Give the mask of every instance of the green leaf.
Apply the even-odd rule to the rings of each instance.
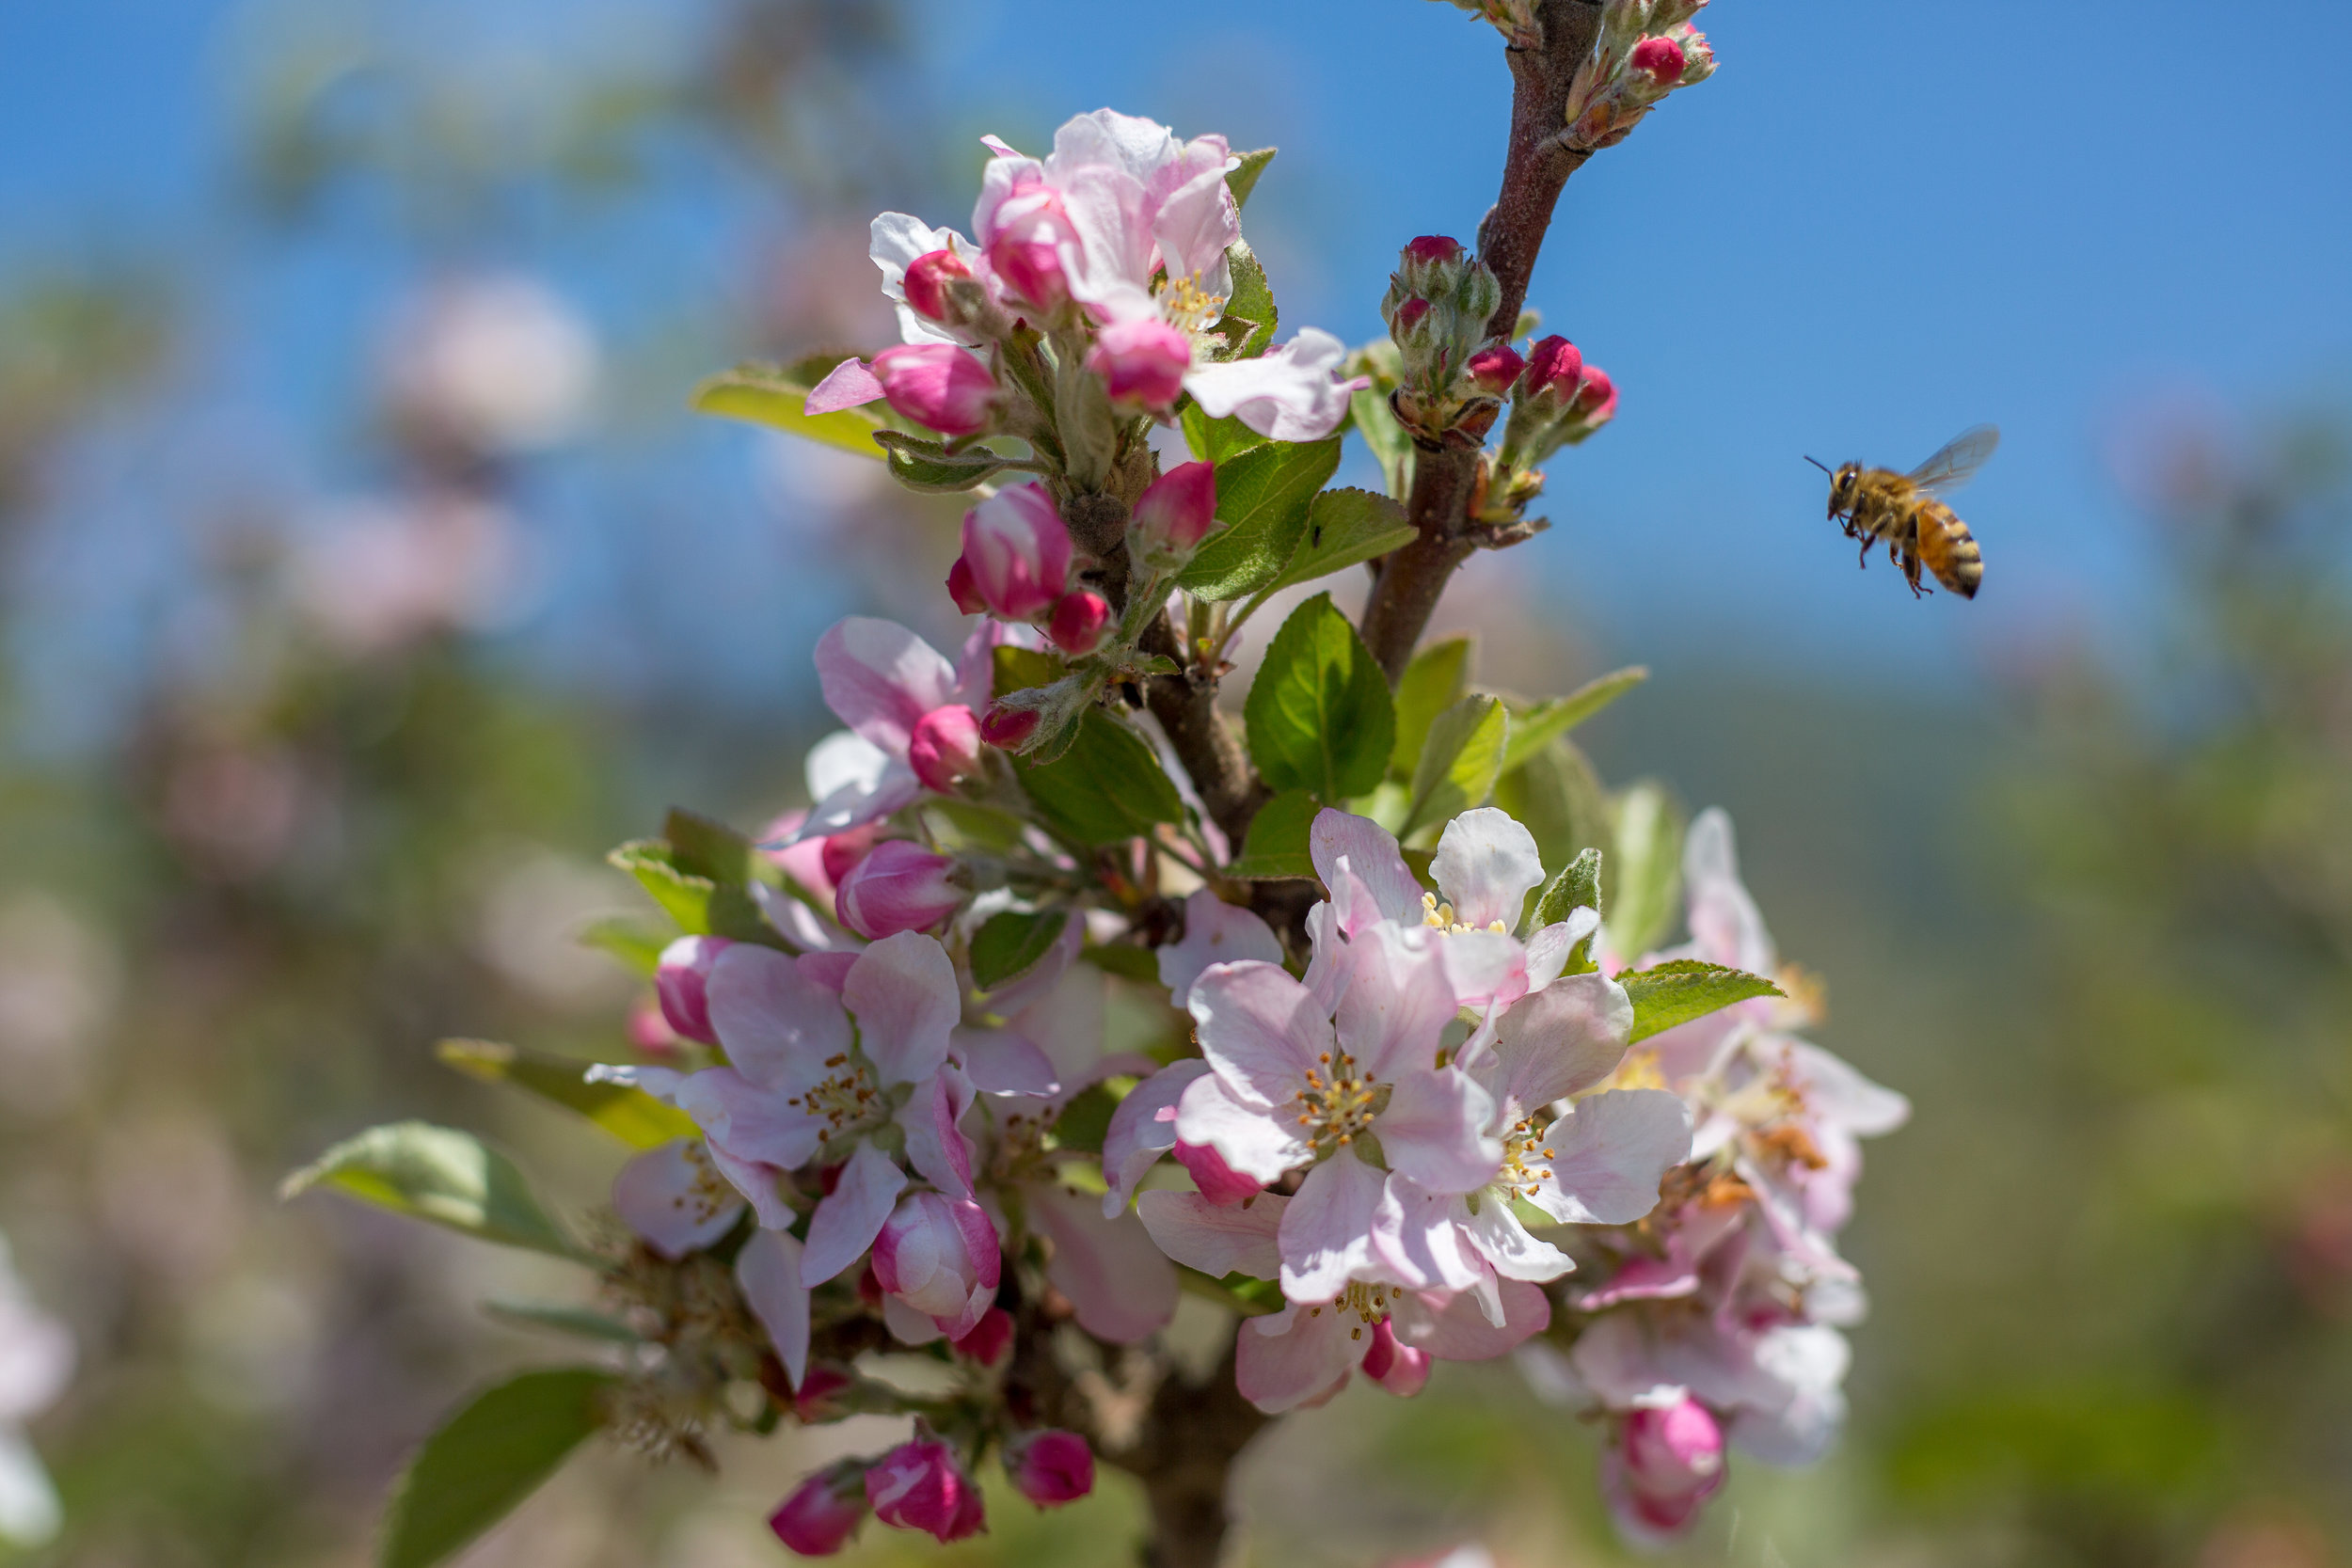
[[[1279,316],[1265,271],[1245,241],[1236,240],[1227,250],[1232,287],[1221,317],[1209,330],[1228,342],[1227,359],[1251,358],[1263,355],[1276,337]]]
[[[1131,942],[1116,942],[1083,948],[1080,955],[1081,958],[1108,974],[1133,980],[1157,983],[1157,958],[1152,950]]]
[[[1470,637],[1462,636],[1426,646],[1416,655],[1398,682],[1395,693],[1396,733],[1389,772],[1398,782],[1409,782],[1435,718],[1467,694],[1474,644]]]
[[[1306,790],[1328,803],[1369,792],[1380,780],[1392,746],[1394,717],[1385,676],[1351,624],[1325,593],[1299,605],[1274,638],[1244,705],[1249,751],[1264,782],[1277,790]]]
[[[1311,443],[1272,442],[1248,450],[1216,467],[1217,519],[1226,526],[1212,534],[1178,578],[1178,585],[1200,598],[1214,601],[1242,598],[1265,587],[1281,575],[1306,532],[1311,502],[1338,467],[1342,443],[1336,438]]]
[[[1734,1004],[1757,997],[1784,995],[1780,989],[1770,980],[1738,970],[1686,958],[1661,964],[1645,971],[1615,975],[1634,1006],[1633,1043]]]
[[[1408,839],[1424,828],[1443,823],[1460,813],[1485,804],[1494,792],[1507,741],[1510,719],[1500,698],[1474,692],[1448,707],[1434,720],[1413,774],[1410,807],[1399,840]]]
[[[981,445],[951,452],[943,443],[893,431],[880,431],[872,438],[884,448],[891,476],[906,488],[921,493],[950,493],[969,490],[1025,460],[1008,457]]]
[[[1149,834],[1156,824],[1182,820],[1184,804],[1148,741],[1098,707],[1086,710],[1068,750],[1050,763],[1037,764],[1016,758],[1016,766],[1033,803],[1046,823],[1071,839],[1090,846],[1111,845]]]
[[[1387,394],[1375,387],[1357,390],[1351,396],[1351,421],[1380,467],[1391,497],[1402,500],[1406,497],[1414,449],[1410,439],[1393,415]]]
[[[802,412],[809,391],[845,356],[821,356],[788,366],[748,364],[704,380],[692,391],[689,405],[697,412],[757,423],[880,461],[885,454],[873,437],[878,430],[901,428],[882,401],[811,418]]]
[[[1226,174],[1226,182],[1232,193],[1237,210],[1246,206],[1260,177],[1277,154],[1278,148],[1268,147],[1239,154],[1237,166]]]
[[[666,814],[662,836],[669,847],[671,863],[680,872],[725,885],[743,886],[751,879],[753,848],[750,838],[718,820],[675,806]]]
[[[379,1568],[429,1568],[447,1560],[501,1519],[549,1477],[580,1444],[605,1424],[604,1395],[617,1381],[612,1374],[591,1368],[565,1368],[529,1372],[485,1391],[424,1443],[395,1488],[377,1560]]]
[[[624,1322],[576,1306],[492,1298],[482,1303],[485,1315],[513,1326],[551,1332],[612,1343],[641,1344],[641,1337]]]
[[[1614,853],[1614,834],[1607,794],[1583,753],[1569,741],[1561,737],[1538,752],[1518,768],[1506,772],[1497,784],[1496,803],[1527,827],[1535,839],[1543,864],[1565,865],[1586,848],[1599,848],[1606,863]]]
[[[652,1148],[677,1138],[697,1135],[698,1128],[687,1115],[629,1085],[586,1081],[586,1064],[568,1058],[527,1053],[503,1043],[453,1037],[437,1043],[435,1053],[447,1066],[485,1083],[504,1083],[576,1112],[622,1141],[637,1148]]]
[[[1608,886],[1613,943],[1621,954],[1639,954],[1653,947],[1673,928],[1680,905],[1680,866],[1685,823],[1665,789],[1654,783],[1643,782],[1628,787],[1613,802],[1613,837],[1617,847]]]
[[[1245,879],[1311,879],[1315,875],[1310,852],[1310,830],[1320,808],[1311,794],[1303,789],[1279,792],[1259,808],[1248,827],[1241,855],[1225,870],[1229,876]]]
[[[740,879],[725,880],[685,868],[672,845],[659,840],[639,840],[619,846],[607,856],[610,863],[632,875],[687,934],[717,934],[737,940],[779,946],[781,938],[764,919]]]
[[[1240,452],[1267,444],[1271,438],[1252,430],[1234,416],[1213,420],[1194,402],[1186,400],[1179,420],[1188,448],[1195,458],[1220,465]]]
[[[1101,1084],[1095,1084],[1073,1098],[1054,1125],[1053,1135],[1062,1148],[1100,1154],[1109,1122],[1120,1100]]]
[[[280,1197],[292,1198],[323,1184],[386,1209],[449,1227],[491,1243],[533,1249],[578,1260],[581,1255],[573,1242],[538,1203],[515,1163],[469,1133],[414,1121],[377,1127],[335,1146],[310,1166],[288,1177],[281,1185]]]
[[[1555,877],[1544,890],[1530,923],[1530,929],[1539,929],[1565,919],[1577,908],[1601,909],[1600,870],[1602,856],[1598,848],[1586,848]]]
[[[1406,521],[1403,506],[1386,497],[1354,487],[1319,492],[1311,504],[1306,536],[1287,567],[1265,593],[1305,583],[1388,553],[1417,537],[1417,531]]]
[[[992,991],[1030,969],[1051,950],[1067,925],[1071,913],[1066,907],[1035,911],[1002,911],[989,919],[974,937],[969,953],[974,984],[982,991]]]
[[[582,943],[607,952],[638,975],[649,978],[657,970],[660,953],[677,936],[674,927],[658,926],[649,920],[620,915],[597,920],[582,929],[579,939]]]
[[[993,696],[1003,697],[1016,691],[1050,685],[1061,676],[1060,665],[1052,656],[1041,651],[1001,643],[992,651]]]
[[[1647,668],[1635,665],[1597,678],[1566,696],[1530,706],[1515,715],[1511,738],[1504,764],[1505,771],[1521,764],[1538,749],[1590,718],[1648,677]]]

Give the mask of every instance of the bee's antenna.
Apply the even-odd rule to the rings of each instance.
[[[1819,460],[1808,455],[1803,459],[1822,470],[1826,474],[1834,474],[1827,465],[1823,464]]]

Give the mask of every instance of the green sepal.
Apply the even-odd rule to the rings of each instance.
[[[872,438],[885,450],[890,474],[900,485],[919,493],[946,494],[969,490],[994,478],[1009,467],[1024,466],[1024,460],[1009,457],[981,445],[951,452],[944,443],[895,431],[878,431]]]

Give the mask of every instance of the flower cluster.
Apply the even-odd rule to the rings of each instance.
[[[1636,1047],[1610,1082],[1666,1088],[1689,1107],[1695,1126],[1690,1162],[1670,1175],[1661,1204],[1638,1225],[1599,1235],[1603,1278],[1568,1295],[1575,1331],[1568,1363],[1581,1388],[1610,1414],[1612,1437],[1603,1476],[1619,1524],[1636,1539],[1662,1539],[1683,1531],[1723,1480],[1726,1442],[1768,1463],[1798,1466],[1819,1459],[1841,1425],[1848,1347],[1840,1332],[1865,1310],[1857,1273],[1835,1249],[1862,1166],[1859,1139],[1896,1131],[1909,1117],[1908,1101],[1790,1032],[1813,1016],[1812,986],[1788,970],[1781,997],[1756,997],[1661,1033]],[[1692,823],[1684,850],[1690,942],[1643,963],[1700,959],[1766,975],[1778,972],[1778,952],[1739,877],[1728,818],[1710,811]]]
[[[1708,0],[1609,0],[1595,52],[1581,65],[1573,83],[1566,110],[1568,146],[1584,151],[1620,143],[1640,120],[1673,90],[1703,81],[1715,71],[1714,53],[1706,37],[1692,26],[1692,20]]]

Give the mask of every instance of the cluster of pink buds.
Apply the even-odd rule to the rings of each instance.
[[[838,1554],[869,1514],[891,1528],[925,1532],[944,1544],[966,1539],[985,1529],[985,1510],[979,1488],[955,1449],[918,1424],[915,1437],[874,1460],[845,1459],[807,1478],[770,1516],[771,1530],[787,1549],[805,1558]],[[1093,1454],[1082,1437],[1061,1430],[1020,1433],[1006,1445],[1003,1465],[1015,1489],[1039,1507],[1057,1506],[1082,1498],[1093,1490]]]
[[[1513,401],[1501,449],[1501,468],[1514,472],[1534,467],[1563,447],[1580,443],[1615,417],[1618,392],[1608,373],[1586,362],[1574,343],[1556,334],[1534,342],[1523,361],[1509,349]]]
[[[1502,286],[1492,271],[1451,236],[1419,236],[1405,246],[1381,308],[1399,355],[1399,384],[1390,403],[1401,425],[1424,446],[1476,449],[1501,411],[1500,394],[1511,385],[1504,356],[1517,359],[1512,351],[1488,337],[1488,322],[1502,301]]]
[[[1609,0],[1598,41],[1574,79],[1566,110],[1568,145],[1587,151],[1616,145],[1671,91],[1704,81],[1716,68],[1711,45],[1690,21],[1708,0]]]

